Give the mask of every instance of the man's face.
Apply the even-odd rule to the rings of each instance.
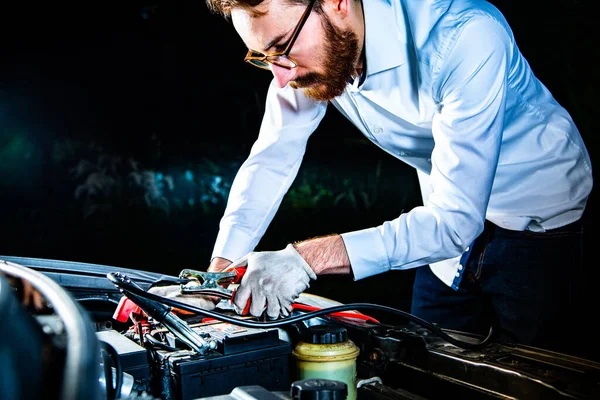
[[[291,87],[303,90],[308,97],[318,101],[329,101],[342,93],[354,71],[360,53],[358,37],[350,26],[337,26],[327,14],[319,14],[312,11],[291,49],[289,56],[299,65],[295,68],[288,69],[271,64],[271,70],[279,86],[283,87],[289,83]],[[256,10],[268,13],[257,17],[244,10],[232,10],[232,21],[236,30],[248,48],[266,54],[283,51],[306,7],[302,5],[290,5],[278,0],[270,0],[260,5]]]

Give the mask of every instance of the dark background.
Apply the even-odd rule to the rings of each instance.
[[[112,1],[69,3],[24,1],[4,6],[0,18],[2,45],[0,49],[0,217],[2,227],[0,255],[35,257],[104,264],[176,274],[183,268],[206,269],[231,180],[257,135],[270,74],[242,62],[246,50],[231,25],[219,16],[210,14],[201,0],[160,2]],[[283,248],[288,242],[314,236],[375,226],[421,204],[415,172],[366,141],[355,129],[332,108],[309,142],[306,159],[298,177],[257,250]],[[592,1],[494,1],[512,25],[518,44],[539,78],[571,113],[586,141],[593,163],[597,156],[594,118],[598,117],[598,45]],[[344,277],[320,277],[310,291],[344,302],[369,301],[409,310],[413,271],[396,271],[356,282]],[[599,275],[592,254],[592,215],[596,206],[593,194],[584,219],[586,231],[585,269],[581,274],[591,301],[583,306],[595,312],[597,302],[591,292]]]

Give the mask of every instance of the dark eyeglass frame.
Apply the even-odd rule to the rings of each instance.
[[[288,69],[294,69],[298,63],[289,57],[292,47],[300,33],[303,26],[306,22],[316,1],[317,0],[311,0],[294,30],[293,34],[284,51],[275,53],[266,54],[253,50],[249,50],[244,60],[252,65],[262,69],[270,70],[269,64],[273,64]]]

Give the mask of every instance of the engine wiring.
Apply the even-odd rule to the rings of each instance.
[[[217,312],[203,309],[185,303],[144,291],[144,290],[133,285],[124,285],[112,272],[106,275],[109,280],[115,284],[126,297],[129,292],[135,296],[140,296],[150,300],[158,302],[168,306],[233,324],[244,327],[255,328],[275,328],[303,321],[341,311],[356,310],[374,310],[381,311],[403,317],[415,323],[436,334],[443,339],[452,344],[463,349],[474,350],[480,350],[490,343],[494,335],[494,330],[492,325],[486,338],[478,342],[471,342],[458,339],[443,331],[443,329],[436,325],[407,312],[392,307],[369,303],[355,303],[347,304],[325,308],[315,311],[308,312],[298,316],[287,317],[274,321],[250,321],[246,319],[233,317]]]
[[[158,347],[162,350],[171,351],[178,351],[179,349],[175,347],[170,346],[153,337],[153,336],[146,332],[143,336],[146,341],[150,343],[150,346]]]

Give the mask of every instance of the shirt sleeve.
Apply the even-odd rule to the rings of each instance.
[[[500,23],[488,16],[476,16],[460,27],[453,44],[434,68],[434,81],[432,95],[438,104],[438,113],[433,117],[432,130],[435,145],[431,156],[432,168],[429,179],[431,191],[424,204],[378,227],[342,234],[348,253],[355,279],[360,279],[392,269],[409,269],[456,257],[462,254],[482,231],[499,155],[502,134],[511,45],[510,35]]]
[[[266,108],[258,138],[254,143],[248,157],[236,174],[228,198],[227,205],[219,226],[219,230],[211,258],[220,257],[234,261],[254,250],[273,218],[285,194],[296,177],[304,155],[308,139],[317,127],[325,114],[327,104],[315,102],[305,97],[301,90],[295,90],[288,86],[280,88],[272,81],[267,94]]]

